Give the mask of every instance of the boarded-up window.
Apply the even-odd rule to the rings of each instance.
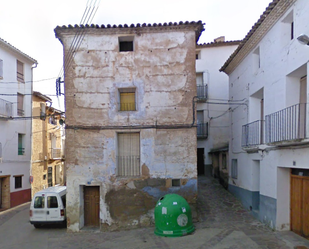
[[[119,108],[120,111],[135,111],[136,109],[135,92],[135,88],[122,88],[124,89],[119,89],[119,97],[120,101]]]
[[[23,116],[24,114],[24,104],[23,106],[24,99],[24,95],[19,93],[17,93],[17,112],[18,116]]]
[[[24,83],[24,67],[23,63],[17,60],[17,78],[18,82],[20,82]]]
[[[117,175],[120,176],[136,176],[140,175],[140,134],[138,133],[119,133],[118,136],[118,142],[117,171]]]

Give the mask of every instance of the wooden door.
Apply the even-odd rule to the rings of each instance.
[[[305,176],[291,175],[291,230],[296,233],[304,237],[309,238],[309,177]]]
[[[197,169],[198,175],[205,175],[205,172],[204,167],[205,169],[204,162],[204,148],[198,148],[197,151]]]
[[[99,226],[100,222],[99,216],[100,204],[100,194],[99,187],[97,186],[89,187],[84,186],[84,218],[85,216],[84,225],[87,226]]]

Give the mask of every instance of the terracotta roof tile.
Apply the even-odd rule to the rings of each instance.
[[[25,57],[29,60],[33,62],[33,63],[37,63],[37,61],[21,51],[6,41],[1,38],[0,39],[0,45],[3,45],[8,48],[12,50],[13,51],[17,52]]]
[[[194,22],[196,21],[189,22],[189,21],[184,22],[180,21],[179,23],[175,22],[164,23],[160,23],[146,24],[147,23],[140,24],[140,23],[128,25],[129,24],[110,25],[112,24],[102,25],[95,24],[87,25],[79,25],[75,24],[74,27],[72,25],[64,26],[66,25],[61,26],[57,26],[54,30],[57,37],[58,31],[59,33],[61,30],[72,29],[104,29],[151,29],[155,30],[157,29],[167,29],[175,27],[195,27],[196,35],[196,41],[198,40],[201,34],[204,30],[204,23],[201,21]]]
[[[241,40],[236,40],[234,41],[226,41],[214,42],[199,44],[196,45],[196,48],[213,47],[221,46],[238,45],[240,44]]]

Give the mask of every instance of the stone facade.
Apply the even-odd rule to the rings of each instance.
[[[35,117],[32,124],[33,135],[32,142],[32,160],[31,175],[33,176],[32,191],[32,196],[37,192],[45,188],[59,184],[63,186],[65,182],[64,175],[64,163],[63,161],[64,157],[62,145],[63,138],[62,137],[62,127],[59,123],[59,121],[62,117],[62,112],[51,107],[51,100],[48,96],[43,95],[38,92],[34,92],[33,101],[33,116]]]
[[[99,186],[99,227],[103,230],[110,230],[122,228],[148,226],[153,222],[153,210],[158,199],[166,193],[174,192],[183,196],[191,203],[195,203],[197,195],[196,138],[194,96],[196,96],[195,67],[195,44],[203,29],[202,22],[190,23],[127,26],[62,27],[58,27],[54,30],[64,47],[64,62],[70,55],[69,49],[76,32],[86,28],[87,32],[71,63],[66,65],[65,72],[66,112],[66,161],[68,197],[67,202],[68,230],[77,231],[88,224],[86,209],[85,190],[94,186]],[[129,93],[134,96],[134,108],[129,110],[122,110],[122,93]],[[122,41],[131,43],[132,47],[131,51],[121,51]],[[129,153],[130,150],[135,150],[134,155],[130,153],[129,158],[137,163],[129,162],[121,153]],[[133,171],[130,167],[135,167]]]

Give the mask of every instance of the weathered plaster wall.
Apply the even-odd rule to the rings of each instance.
[[[49,115],[53,113],[48,109],[48,105],[47,103],[46,114],[46,119],[42,120],[39,118],[33,119],[32,126],[32,154],[31,158],[32,162],[31,169],[31,175],[33,176],[32,191],[32,196],[37,192],[43,189],[48,187],[48,167],[52,167],[52,172],[53,176],[52,183],[54,186],[55,184],[56,165],[58,168],[60,164],[62,169],[63,167],[61,159],[52,160],[51,155],[51,133],[56,136],[56,148],[61,148],[61,135],[59,123],[59,116],[57,116],[57,125],[49,124]],[[40,103],[45,103],[45,100],[43,100],[37,96],[33,96],[33,116],[38,117],[40,116]],[[63,175],[61,175],[62,181],[61,183],[64,184]],[[43,177],[45,174],[45,178]]]
[[[183,196],[191,203],[196,202],[197,190],[196,147],[196,128],[190,126],[193,121],[192,99],[196,94],[195,69],[195,32],[191,31],[139,32],[125,35],[134,35],[134,52],[119,52],[118,43],[118,36],[122,34],[115,31],[101,35],[99,31],[89,30],[70,67],[66,69],[65,89],[66,93],[66,123],[68,127],[76,125],[89,127],[85,129],[66,129],[66,165],[68,196],[67,200],[68,230],[77,231],[83,226],[84,208],[82,186],[100,186],[100,215],[101,229],[114,229],[135,226],[149,226],[153,221],[153,209],[157,200],[163,195],[170,192],[178,193]],[[116,176],[117,132],[140,132],[140,177],[120,177]],[[136,95],[137,111],[118,112],[118,88],[136,87]],[[73,38],[72,34],[61,36],[65,54],[66,54]],[[139,129],[117,129],[116,126],[135,126]],[[172,179],[180,179],[180,186],[172,187]],[[150,126],[168,125],[167,129],[146,128]],[[174,125],[185,125],[189,128],[180,128]],[[103,128],[107,126],[111,129]]]

